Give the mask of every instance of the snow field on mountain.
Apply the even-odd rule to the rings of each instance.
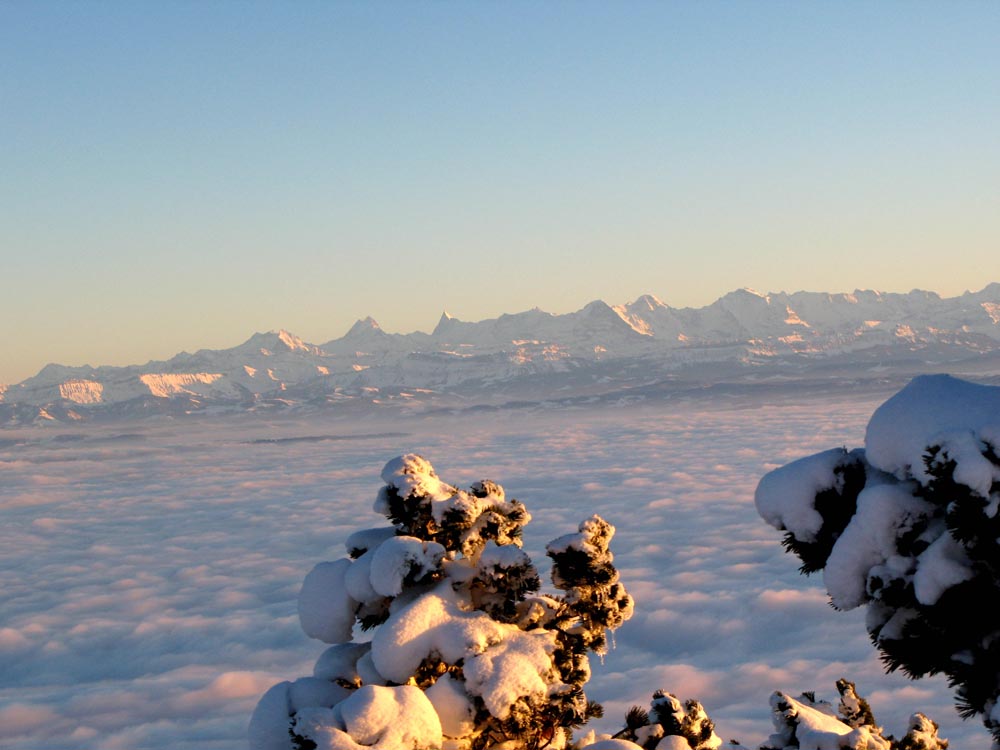
[[[303,634],[296,609],[297,593],[316,562],[338,559],[351,532],[383,523],[372,509],[386,460],[411,451],[424,455],[451,482],[498,481],[532,513],[523,546],[548,579],[545,546],[597,511],[618,528],[612,547],[622,580],[636,600],[635,616],[619,630],[603,665],[595,658],[587,695],[605,704],[605,718],[591,724],[599,731],[615,731],[630,704],[646,705],[657,687],[703,702],[720,735],[753,746],[772,733],[767,702],[773,689],[835,698],[834,680],[843,676],[856,682],[887,730],[901,732],[916,709],[931,715],[956,748],[987,746],[987,736],[978,721],[960,722],[943,679],[911,682],[901,675],[884,676],[857,612],[837,613],[829,608],[820,578],[806,579],[753,507],[753,491],[764,472],[833,445],[860,445],[868,418],[888,394],[852,405],[840,399],[760,404],[736,398],[714,407],[701,404],[558,412],[502,411],[456,417],[371,421],[229,419],[5,431],[0,436],[0,744],[12,750],[64,748],[243,750],[250,713],[264,691],[276,682],[308,674],[325,646]]]

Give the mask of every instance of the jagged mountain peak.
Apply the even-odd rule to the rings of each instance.
[[[259,332],[254,334],[242,344],[238,346],[235,350],[251,352],[264,351],[271,353],[282,352],[298,352],[317,353],[317,348],[306,343],[296,335],[284,329],[279,329],[266,332]]]
[[[722,297],[721,300],[760,302],[770,304],[771,300],[771,296],[757,291],[749,287],[744,287],[730,292]]]
[[[356,321],[342,337],[334,339],[320,345],[320,351],[327,355],[347,355],[354,356],[364,353],[405,351],[411,346],[408,342],[409,336],[396,333],[387,333],[372,316],[368,316]],[[426,334],[412,334],[411,336],[426,337]]]
[[[940,301],[941,299],[940,295],[933,291],[914,289],[907,294],[907,297],[911,300],[924,300],[934,302]]]
[[[48,363],[35,375],[25,380],[19,385],[32,384],[48,384],[92,377],[95,371],[91,365],[69,366],[56,363]]]
[[[307,351],[311,348],[303,340],[297,336],[284,329],[280,329],[277,333],[277,338],[288,350],[293,351],[300,350]]]
[[[385,335],[385,333],[381,327],[373,317],[368,316],[364,318],[357,320],[348,331],[345,337],[355,337],[367,335],[374,333]]]
[[[655,295],[646,293],[640,296],[632,302],[624,306],[630,310],[643,309],[650,311],[670,307]]]
[[[71,366],[54,363],[47,363],[39,372],[35,377],[67,377],[78,376],[79,374],[93,370],[90,365],[76,366]]]
[[[886,296],[882,291],[871,289],[855,289],[852,295],[857,301],[881,301]]]
[[[444,334],[462,324],[462,321],[452,315],[445,310],[442,313],[437,324],[434,329],[431,335],[436,337]]]
[[[577,314],[590,318],[621,318],[621,313],[602,299],[596,299],[592,302],[588,302]]]
[[[595,331],[602,328],[612,331],[617,331],[617,335],[624,335],[627,339],[637,334],[643,337],[651,337],[650,327],[636,316],[630,315],[628,311],[621,306],[612,306],[601,300],[594,300],[576,313],[569,315],[585,322],[585,325],[594,327]]]
[[[979,303],[983,303],[993,305],[1000,304],[1000,283],[995,282],[989,284],[977,292],[965,292],[961,298]]]
[[[533,321],[548,320],[559,317],[558,315],[544,311],[540,307],[536,306],[528,310],[516,313],[503,313],[495,320],[500,321]]]

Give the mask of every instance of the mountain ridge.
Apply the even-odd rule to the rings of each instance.
[[[463,321],[444,312],[432,332],[389,333],[370,316],[357,320],[344,335],[317,346],[284,329],[256,333],[230,349],[182,352],[169,359],[121,367],[48,365],[20,383],[0,387],[0,424],[83,420],[99,416],[342,406],[346,403],[440,404],[459,397],[470,403],[491,402],[501,392],[516,394],[519,389],[594,393],[603,382],[607,391],[710,366],[742,377],[750,372],[813,369],[833,360],[869,365],[873,361],[948,363],[1000,352],[1000,283],[993,282],[979,291],[948,298],[921,289],[899,294],[857,289],[852,293],[798,292],[761,293],[747,288],[735,290],[700,308],[673,308],[651,293],[617,306],[597,299],[571,313],[555,314],[535,308],[479,321]]]

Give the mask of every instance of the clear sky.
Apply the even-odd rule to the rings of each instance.
[[[195,349],[232,347],[259,330],[286,328],[317,344],[342,335],[356,318],[372,315],[389,331],[432,330],[442,310],[472,321],[534,307],[565,313],[598,298],[619,304],[649,291],[674,306],[701,306],[740,286],[769,291],[931,288],[949,297],[1000,279],[1000,2],[395,2],[0,2],[0,383],[18,382],[46,364],[129,364]]]

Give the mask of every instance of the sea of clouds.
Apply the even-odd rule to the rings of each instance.
[[[623,581],[636,599],[636,615],[615,634],[615,647],[595,669],[587,694],[606,706],[596,729],[616,732],[629,705],[647,703],[657,688],[702,701],[721,735],[754,746],[771,732],[767,698],[774,689],[836,698],[835,679],[854,679],[887,730],[901,734],[909,713],[920,709],[938,721],[953,747],[987,746],[989,736],[977,721],[960,721],[943,678],[912,682],[901,674],[885,675],[863,626],[862,612],[834,612],[819,579],[799,576],[797,559],[781,551],[780,534],[759,519],[753,505],[754,486],[766,471],[806,454],[837,446],[861,446],[866,422],[887,393],[857,399],[795,396],[766,403],[740,398],[574,411],[499,411],[474,414],[344,420],[246,417],[0,431],[0,746],[13,750],[106,749],[234,750],[246,747],[246,722],[261,692],[277,681],[307,675],[325,645],[302,634],[296,613],[296,595],[306,573],[318,562],[340,558],[349,532],[385,523],[371,509],[384,462],[401,453],[418,452],[430,459],[444,480],[463,487],[488,477],[526,504],[534,519],[525,530],[525,548],[546,574],[545,544],[597,511],[619,529],[612,545]]]

